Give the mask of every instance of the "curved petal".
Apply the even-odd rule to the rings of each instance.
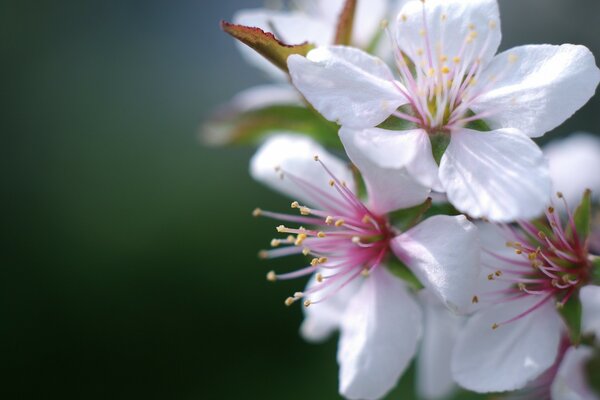
[[[600,199],[600,174],[596,173],[600,170],[600,137],[587,133],[571,133],[567,138],[553,141],[543,148],[544,154],[548,160],[550,173],[555,189],[563,193],[571,207],[577,206],[581,200],[584,190],[590,188],[595,199]]]
[[[366,279],[359,293],[354,296],[343,317],[340,339],[337,358],[340,365],[340,394],[349,399],[373,400],[381,398],[394,387],[415,353],[421,332],[421,309],[409,293],[403,282],[389,273],[385,267],[381,266]]]
[[[427,0],[426,2],[410,1],[400,11],[397,22],[397,40],[401,48],[416,64],[424,61],[429,66],[438,71],[444,66],[452,68],[457,64],[459,69],[469,68],[472,62],[478,59],[484,64],[491,60],[497,50],[501,40],[499,12],[496,0]],[[456,56],[462,61],[458,63],[448,63],[446,59],[453,60]],[[458,76],[466,75],[463,70]]]
[[[304,13],[298,12],[275,11],[264,9],[248,9],[238,11],[233,18],[234,23],[246,26],[257,27],[267,32],[272,32],[278,39],[287,44],[294,45],[309,41],[318,45],[327,45],[333,41],[334,33],[334,28],[324,20],[312,17]],[[277,80],[282,80],[286,79],[286,74],[251,48],[236,40],[237,46],[247,62],[261,69]]]
[[[418,182],[408,167],[408,164],[416,163],[418,150],[416,145],[418,132],[412,135],[407,130],[405,135],[392,131],[387,131],[375,128],[366,130],[355,130],[343,127],[339,131],[340,138],[350,159],[362,173],[369,194],[370,208],[377,213],[385,213],[399,209],[409,208],[425,201],[430,191],[428,187]],[[382,167],[380,163],[388,154],[392,154],[394,150],[384,144],[397,141],[395,149],[402,148],[406,151],[396,154],[396,167]],[[377,150],[382,150],[381,157],[377,157]],[[406,160],[407,165],[402,165],[403,155]],[[427,136],[423,133],[428,142]]]
[[[323,302],[307,307],[303,307],[305,317],[300,329],[301,334],[306,341],[317,343],[325,340],[336,330],[340,327],[343,314],[352,298],[359,290],[361,284],[360,280],[355,279],[349,282],[346,286]],[[313,274],[307,285],[306,291],[319,284]],[[320,270],[321,273],[329,274],[332,270]]]
[[[584,286],[580,291],[580,298],[582,305],[582,318],[581,322],[582,326],[582,331],[585,333],[594,333],[596,337],[600,341],[600,286],[592,285]]]
[[[455,380],[466,389],[481,393],[507,391],[523,388],[529,382],[535,379],[554,364],[558,352],[562,327],[562,321],[556,310],[552,301],[548,301],[539,308],[516,320],[505,324],[501,323],[509,320],[534,307],[541,299],[537,296],[528,296],[521,299],[498,304],[478,313],[469,320],[459,337],[453,353],[452,370]],[[494,324],[502,324],[496,329],[491,328]]]
[[[318,48],[309,52],[306,58],[298,55],[293,55],[288,58],[288,65],[292,82],[315,108],[326,118],[342,125],[360,129],[373,127],[379,124],[389,117],[399,106],[407,102],[393,83],[393,75],[387,66],[381,60],[355,48],[340,46],[330,46]]]
[[[268,138],[252,158],[250,164],[250,174],[256,180],[292,198],[313,206],[321,204],[319,197],[306,186],[301,185],[289,176],[299,178],[313,186],[317,189],[328,190],[330,177],[321,165],[314,161],[314,156],[318,154],[321,159],[339,180],[347,182],[348,187],[353,191],[353,175],[346,163],[329,153],[320,145],[307,137],[290,133],[281,133]],[[335,191],[331,191],[332,195],[337,195]]]
[[[438,215],[429,218],[408,231],[394,238],[391,243],[391,247],[396,256],[406,264],[426,287],[436,294],[446,306],[454,312],[461,313],[469,310],[476,287],[480,266],[480,249],[477,228],[462,215],[458,216],[449,216]]]
[[[464,322],[464,318],[451,314],[437,298],[426,290],[422,290],[418,297],[421,302],[424,314],[424,332],[417,360],[417,388],[420,398],[427,399],[436,399],[447,398],[456,386],[451,373],[451,355],[458,334]]]
[[[479,79],[482,85],[492,81],[492,89],[482,95],[471,108],[476,112],[493,112],[493,116],[486,119],[493,128],[517,128],[530,137],[538,137],[560,125],[587,102],[594,94],[600,78],[600,71],[596,66],[594,58],[590,50],[583,46],[566,44],[561,46],[549,45],[530,45],[513,48],[496,56]]]
[[[584,378],[585,374],[584,369],[586,361],[593,356],[593,351],[590,347],[581,346],[577,348],[572,347],[568,349],[560,365],[551,387],[552,400],[598,400],[599,398],[591,389]]]
[[[442,157],[440,165],[440,178],[446,190],[449,201],[459,210],[477,218],[484,217],[493,221],[506,222],[518,219],[529,219],[539,216],[550,199],[551,185],[547,164],[540,149],[531,139],[514,129],[503,129],[487,132],[462,129],[452,133],[451,143]]]

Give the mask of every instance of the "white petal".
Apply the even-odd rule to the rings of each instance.
[[[391,244],[392,249],[396,256],[406,264],[427,288],[437,295],[447,307],[458,313],[465,312],[470,306],[476,287],[480,266],[480,247],[476,227],[463,216],[449,216],[437,215],[429,218],[408,231],[394,238]]]
[[[307,41],[319,45],[325,45],[331,43],[334,34],[333,27],[322,20],[317,18],[313,18],[306,14],[298,12],[287,12],[273,11],[265,9],[249,9],[239,11],[234,15],[233,23],[252,27],[257,27],[267,32],[274,33],[278,39],[287,44],[294,45],[303,43]],[[236,40],[236,44],[248,62],[268,73],[272,77],[279,80],[285,80],[286,74],[263,57],[251,48]]]
[[[530,45],[513,48],[496,56],[478,80],[483,85],[492,81],[492,89],[480,97],[472,107],[475,112],[494,112],[488,121],[493,128],[517,128],[530,137],[538,137],[560,125],[587,102],[594,94],[600,78],[600,70],[596,67],[594,57],[587,47],[567,44],[561,46],[549,45]]]
[[[552,141],[542,149],[548,160],[551,177],[556,190],[562,192],[571,207],[575,207],[579,204],[585,189],[591,189],[593,197],[600,199],[600,174],[596,173],[600,170],[600,138],[596,135],[584,133],[574,133],[564,139]]]
[[[446,398],[454,390],[455,384],[451,372],[451,355],[458,334],[464,322],[464,318],[451,314],[438,299],[426,290],[422,290],[419,295],[424,313],[424,331],[420,349],[417,360],[417,391],[422,399],[435,399]]]
[[[362,282],[355,279],[349,283],[337,293],[329,297],[324,301],[309,307],[303,307],[305,318],[301,326],[300,331],[302,335],[307,341],[314,342],[321,342],[325,340],[336,330],[340,327],[343,314],[353,296],[357,293]],[[314,274],[307,285],[306,291],[315,286],[319,285]],[[330,274],[331,270],[324,271],[319,271],[326,275]]]
[[[599,400],[598,396],[594,394],[584,378],[585,374],[584,370],[585,364],[593,355],[593,351],[590,347],[581,346],[577,348],[573,347],[568,349],[560,365],[551,387],[552,400]]]
[[[582,318],[581,322],[582,326],[582,331],[585,333],[594,333],[596,337],[600,341],[600,286],[591,285],[587,285],[580,290],[580,298],[582,305]]]
[[[421,332],[421,312],[418,305],[409,293],[404,283],[389,273],[384,266],[379,266],[365,281],[359,293],[354,296],[343,317],[338,353],[338,361],[340,365],[340,394],[349,399],[373,400],[381,398],[394,387],[415,353]]]
[[[353,48],[341,46],[331,46],[318,48],[309,52],[306,58],[298,55],[293,55],[288,58],[288,66],[293,83],[313,106],[327,119],[349,127],[360,128],[374,127],[384,121],[401,105],[407,102],[394,85],[392,73],[383,61],[360,50]]]
[[[474,217],[484,217],[493,221],[506,222],[518,219],[529,219],[539,216],[550,199],[551,184],[547,164],[540,149],[531,139],[514,129],[503,129],[487,132],[463,129],[453,132],[450,144],[442,157],[440,165],[440,178],[446,190],[448,198],[457,209]]]
[[[430,49],[432,67],[439,71],[443,64],[453,68],[455,64],[446,61],[442,62],[444,56],[450,60],[458,56],[461,60],[459,67],[470,65],[474,60],[479,59],[485,64],[491,59],[498,49],[501,39],[499,12],[496,0],[428,0],[423,3],[416,1],[407,2],[398,15],[397,28],[397,39],[400,47],[414,61],[424,61],[429,65],[429,49]],[[467,37],[471,37],[470,44],[465,44]],[[425,11],[425,26],[423,15],[423,7]]]
[[[267,84],[252,87],[242,91],[235,95],[230,101],[229,106],[237,113],[242,113],[267,107],[277,105],[302,105],[302,99],[298,92],[290,84]]]
[[[430,142],[425,132],[413,131],[388,131],[376,128],[364,130],[355,130],[342,127],[339,134],[348,156],[360,171],[365,181],[369,195],[370,206],[376,213],[384,213],[399,209],[408,208],[424,202],[430,191],[428,186],[418,182],[410,167],[412,164],[417,165],[418,158],[423,156],[419,151],[420,136],[424,136],[424,140]],[[385,164],[386,157],[395,164]],[[437,167],[432,159],[434,171],[437,175]],[[394,160],[394,150],[399,150],[396,154]]]
[[[555,309],[553,301],[548,301],[540,308],[514,321],[501,326],[494,330],[491,325],[510,320],[529,309],[542,299],[537,296],[528,296],[522,299],[501,303],[478,313],[470,319],[459,337],[453,354],[452,369],[455,380],[466,389],[482,393],[514,390],[522,388],[552,366],[557,356],[561,335],[562,321]]]
[[[268,138],[264,144],[260,147],[252,158],[250,164],[250,173],[254,179],[291,198],[313,206],[321,204],[312,191],[298,184],[290,178],[285,176],[286,171],[322,190],[329,190],[334,196],[336,191],[331,191],[329,185],[330,177],[320,164],[314,161],[314,156],[318,154],[321,159],[339,180],[347,182],[348,187],[353,191],[353,175],[346,163],[329,153],[320,145],[307,137],[290,133],[281,133]],[[280,173],[275,170],[280,167],[284,173],[282,178]]]

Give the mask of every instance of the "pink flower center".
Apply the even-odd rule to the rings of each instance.
[[[317,284],[303,292],[298,292],[286,299],[285,304],[290,305],[302,298],[305,306],[321,302],[338,292],[359,276],[365,276],[380,265],[387,253],[393,232],[386,217],[371,212],[347,186],[345,182],[339,181],[316,155],[315,160],[319,162],[331,177],[330,183],[333,193],[318,187],[304,179],[289,172],[279,169],[281,178],[290,180],[305,192],[308,196],[319,208],[310,208],[295,201],[291,203],[291,208],[298,210],[300,215],[278,213],[256,209],[253,214],[302,225],[294,227],[279,225],[276,229],[278,233],[287,234],[282,238],[276,238],[271,241],[272,249],[259,252],[260,258],[274,258],[291,255],[302,255],[310,257],[310,262],[302,268],[288,273],[278,274],[272,271],[267,274],[267,279],[271,281],[291,279],[315,273]]]
[[[577,231],[573,215],[561,193],[557,196],[565,203],[566,217],[564,223],[552,205],[545,212],[546,220],[532,222],[522,221],[518,223],[519,227],[503,225],[507,239],[506,246],[513,249],[518,258],[507,257],[491,251],[487,251],[492,257],[502,262],[503,267],[497,269],[492,265],[483,265],[492,271],[487,275],[488,280],[512,283],[508,288],[485,294],[492,297],[499,295],[505,302],[529,296],[538,296],[539,301],[522,313],[506,321],[494,324],[493,328],[519,319],[531,313],[549,301],[555,301],[558,308],[562,308],[581,286],[589,282],[592,266],[589,257],[588,249],[589,241]],[[474,297],[474,302],[479,300]]]
[[[398,27],[400,32],[407,31],[406,40],[399,43],[388,30],[394,53],[397,69],[399,73],[399,81],[390,77],[395,86],[408,101],[409,109],[402,108],[394,113],[396,117],[413,123],[430,133],[448,132],[474,121],[483,119],[494,114],[493,109],[474,113],[471,107],[480,97],[490,90],[500,75],[489,77],[482,83],[481,78],[486,62],[484,58],[489,48],[492,35],[487,33],[498,28],[498,21],[490,20],[487,27],[477,27],[467,21],[463,22],[468,26],[468,33],[463,37],[442,37],[449,17],[443,13],[437,21],[427,17],[426,5],[424,1],[422,16],[418,22],[418,40],[409,40],[416,35],[410,30],[415,28],[414,22],[408,19],[416,17],[399,14]],[[436,24],[435,30],[440,32],[440,37],[433,37],[431,27],[427,24]],[[516,60],[515,55],[508,55],[508,63],[513,64]],[[452,42],[458,42],[458,46],[444,46]],[[450,49],[454,54],[444,53]]]

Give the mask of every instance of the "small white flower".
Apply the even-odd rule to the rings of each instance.
[[[556,364],[566,327],[557,310],[579,296],[584,308],[582,321],[583,331],[599,332],[600,288],[590,285],[593,266],[588,249],[588,241],[576,229],[570,209],[562,220],[552,206],[546,211],[547,223],[542,226],[540,222],[532,223],[521,221],[518,228],[508,225],[498,226],[484,223],[479,226],[483,249],[482,266],[486,271],[474,300],[479,311],[468,321],[460,335],[454,350],[452,365],[453,376],[462,387],[478,392],[497,392],[521,389],[538,378]]]
[[[337,359],[340,365],[340,394],[351,399],[379,399],[393,388],[415,354],[422,329],[422,314],[418,304],[404,282],[389,272],[385,264],[393,251],[437,298],[439,302],[458,312],[467,310],[477,280],[479,265],[479,250],[476,229],[464,216],[434,216],[403,232],[391,226],[387,212],[414,206],[424,202],[430,190],[415,182],[406,172],[384,170],[371,164],[367,158],[351,158],[365,180],[369,199],[365,202],[357,196],[352,174],[343,161],[328,153],[312,139],[292,134],[279,134],[268,139],[252,158],[250,171],[254,178],[296,199],[292,205],[301,215],[290,215],[256,209],[255,214],[303,225],[299,227],[278,226],[277,231],[290,236],[272,241],[273,249],[261,252],[264,259],[296,254],[311,255],[312,261],[302,269],[283,274],[269,273],[267,278],[273,281],[313,275],[304,292],[298,292],[286,300],[287,306],[301,300],[305,306],[306,317],[301,329],[303,336],[312,341],[321,341],[335,330],[341,330]],[[390,175],[404,183],[398,186],[386,185]]]
[[[594,94],[600,75],[591,52],[583,46],[567,45],[532,45],[517,47],[496,55],[501,38],[497,0],[428,0],[407,2],[398,15],[395,49],[397,76],[379,59],[357,49],[339,46],[326,46],[313,50],[305,57],[294,55],[287,60],[293,83],[313,106],[327,118],[342,125],[341,136],[347,151],[363,152],[375,163],[386,168],[405,168],[416,175],[421,182],[437,191],[445,191],[450,202],[460,210],[474,216],[500,221],[534,217],[541,213],[550,196],[550,181],[546,163],[540,150],[531,139],[542,135],[565,121]],[[394,131],[375,128],[392,115],[413,127]],[[433,157],[430,138],[449,142],[438,167]],[[484,121],[490,131],[481,126],[472,126],[475,121]]]

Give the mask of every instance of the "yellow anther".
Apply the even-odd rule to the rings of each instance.
[[[524,291],[526,289],[526,285],[522,282],[519,282],[517,285],[519,290],[522,291]]]
[[[332,216],[327,216],[325,220],[325,222],[327,225],[331,225],[333,223],[334,219]]]
[[[416,52],[418,56],[422,56],[424,53],[423,49],[419,48]]]
[[[497,22],[494,20],[490,20],[488,24],[489,28],[493,30],[494,29],[497,27]]]
[[[321,257],[318,259],[318,263],[321,264],[323,264],[327,262],[328,260],[328,258],[326,257]]]
[[[516,249],[515,252],[515,254],[520,255],[522,254],[522,250],[518,249]]]
[[[270,243],[271,246],[273,247],[277,247],[281,244],[281,240],[277,239],[272,239]]]
[[[445,62],[449,59],[448,58],[446,55],[442,55],[440,58],[440,62],[444,63]]]
[[[323,282],[324,279],[322,274],[321,273],[317,273],[316,276],[316,281],[320,283]]]
[[[441,21],[446,21],[447,19],[447,14],[442,14],[441,17]]]
[[[267,280],[273,282],[277,280],[277,277],[275,272],[273,271],[269,271],[267,274]]]
[[[427,73],[429,77],[433,77],[435,74],[435,69],[433,68],[429,68],[428,73]]]
[[[555,304],[557,310],[562,310],[564,307],[564,303],[560,302],[557,302],[556,305]]]
[[[326,237],[326,234],[325,233],[321,231],[322,232],[318,232],[317,235],[318,238],[322,238]]]
[[[383,19],[380,23],[380,28],[383,29],[387,29],[389,25],[389,23],[387,19]]]
[[[509,53],[508,58],[509,63],[513,64],[518,60],[518,56],[514,54],[510,54]]]
[[[286,242],[293,243],[295,241],[295,237],[292,235],[288,235],[286,239],[288,241]]]
[[[502,276],[502,271],[498,270],[494,272],[494,274],[497,278],[498,277]]]
[[[329,185],[333,187],[335,184],[335,180],[332,179],[329,181]]]
[[[470,30],[472,31],[476,29],[476,26],[472,23],[471,22],[468,26],[469,30]]]
[[[546,240],[547,236],[546,235],[543,231],[539,231],[538,233],[538,237],[543,240]]]
[[[419,35],[421,36],[425,36],[426,32],[425,29],[420,29],[419,31]]]
[[[296,239],[294,243],[296,247],[297,246],[300,246],[307,237],[307,235],[303,233],[299,233],[301,234],[298,234]]]
[[[318,265],[319,261],[319,259],[317,258],[313,258],[310,263],[313,267],[314,266]]]
[[[478,295],[477,297],[476,295],[472,297],[472,302],[473,304],[477,304],[479,301]]]
[[[494,278],[494,274],[492,273],[490,274],[488,274],[487,279],[489,280],[493,280]]]
[[[286,306],[291,306],[295,301],[295,299],[291,297],[287,297],[289,298],[286,298],[285,303]]]
[[[255,208],[252,213],[253,216],[256,217],[260,216],[262,214],[262,210],[259,208]]]
[[[562,192],[557,192],[557,194],[556,194],[559,199],[562,199],[564,196]]]
[[[405,14],[401,14],[400,19],[404,22],[408,21],[407,20],[407,16]]]
[[[361,240],[359,236],[353,236],[355,237],[351,237],[353,238],[351,239],[353,243],[358,244],[362,241]]]
[[[303,297],[304,296],[303,292],[295,292],[293,296],[295,300],[296,299],[299,299]]]
[[[277,232],[279,232],[280,233],[285,231],[286,229],[287,228],[283,225],[280,225],[276,227]]]
[[[495,322],[492,326],[492,329],[495,330],[500,326],[496,323]]]
[[[259,258],[264,259],[268,258],[268,252],[265,250],[261,250],[260,252],[259,250],[258,256]]]
[[[315,160],[313,161],[319,161],[319,156],[318,155],[314,155],[313,159]]]
[[[443,74],[447,74],[451,71],[450,70],[447,66],[443,66],[441,70],[441,71]]]
[[[306,216],[306,215],[310,215],[311,211],[309,207],[303,206],[304,207],[300,207],[300,214]]]
[[[528,259],[532,261],[536,259],[537,257],[537,253],[533,252],[528,254]]]
[[[554,213],[555,210],[554,207],[550,206],[548,208],[548,212],[550,213]]]
[[[342,227],[340,226],[344,225],[345,221],[342,219],[340,219],[336,221],[335,224],[336,227]]]
[[[556,287],[559,283],[558,279],[555,278],[551,280],[551,285],[554,287]]]
[[[361,275],[364,277],[368,277],[370,273],[368,268],[364,268],[361,272]]]
[[[312,303],[311,300],[307,299],[308,300],[304,301],[304,307],[308,308]]]
[[[291,207],[292,209],[299,208],[300,206],[298,201],[294,201],[291,203]]]
[[[367,214],[365,215],[364,215],[361,221],[366,224],[371,222],[372,221],[371,217]]]
[[[459,64],[461,62],[461,58],[457,56],[455,56],[454,58],[453,56],[453,61],[455,64]]]
[[[302,251],[302,253],[304,256],[308,256],[306,255],[310,254],[310,249],[308,247],[304,247]]]

